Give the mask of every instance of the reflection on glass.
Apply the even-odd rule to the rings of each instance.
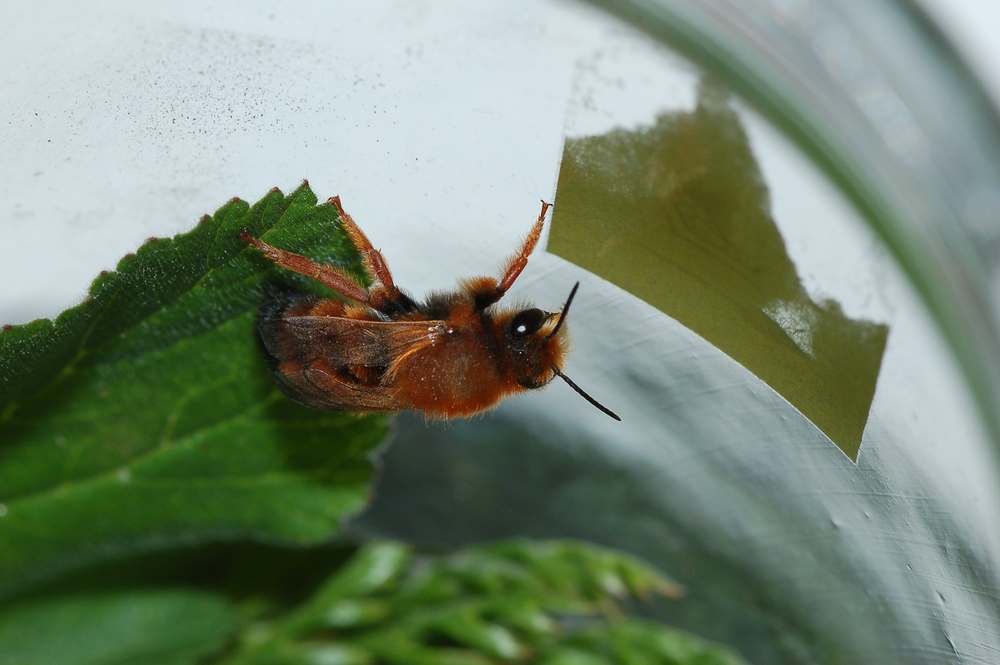
[[[848,318],[835,300],[813,301],[803,286],[770,211],[769,195],[742,125],[724,93],[710,82],[702,81],[695,111],[660,114],[654,125],[633,131],[621,130],[566,141],[548,250],[600,275],[662,310],[705,338],[761,378],[811,420],[850,458],[856,461],[889,331],[886,325]]]

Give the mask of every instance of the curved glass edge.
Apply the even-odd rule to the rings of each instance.
[[[803,0],[764,0],[746,5],[732,0],[710,3],[672,3],[665,0],[588,0],[715,72],[783,131],[831,178],[896,258],[931,311],[962,370],[996,448],[1000,448],[1000,309],[991,289],[1000,277],[1000,230],[995,211],[1000,209],[1000,121],[987,95],[946,39],[910,1],[882,0],[859,4]]]

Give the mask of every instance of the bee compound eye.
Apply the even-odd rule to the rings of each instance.
[[[549,315],[542,310],[535,308],[520,311],[512,320],[510,326],[512,334],[516,337],[521,337],[533,334],[539,330]]]

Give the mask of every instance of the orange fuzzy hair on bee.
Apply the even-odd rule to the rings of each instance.
[[[477,277],[465,280],[456,292],[432,295],[419,303],[396,286],[385,260],[343,208],[338,196],[327,201],[337,210],[342,226],[375,281],[369,289],[335,268],[273,246],[244,232],[241,237],[275,264],[319,281],[350,302],[286,292],[269,294],[261,308],[257,329],[281,389],[294,400],[319,409],[365,412],[422,411],[427,417],[446,419],[471,416],[496,406],[504,397],[527,390],[540,388],[558,376],[597,408],[617,420],[621,419],[576,385],[561,369],[568,346],[565,321],[579,284],[575,285],[560,312],[549,312],[533,307],[512,310],[496,306],[524,269],[539,240],[550,204],[542,202],[541,212],[518,252],[510,258],[500,279]]]

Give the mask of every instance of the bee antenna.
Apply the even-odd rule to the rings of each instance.
[[[546,337],[546,339],[554,337],[562,325],[568,313],[571,304],[579,287],[580,283],[576,282],[570,293],[566,302],[560,313],[560,316],[554,328]],[[560,370],[556,369],[558,375]],[[581,391],[580,392],[586,396],[586,394]]]
[[[604,413],[617,421],[623,420],[615,413],[600,403],[581,388],[559,369],[557,366],[553,365],[552,368],[556,375],[563,379],[569,386],[590,403]],[[572,301],[572,292],[570,298]],[[576,287],[573,288],[575,293]]]

